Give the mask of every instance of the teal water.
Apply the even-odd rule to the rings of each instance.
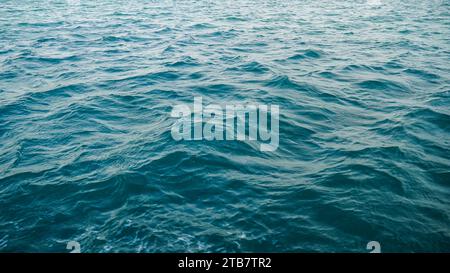
[[[0,252],[66,252],[67,241],[79,241],[82,252],[304,252],[365,252],[368,241],[379,241],[383,252],[450,252],[450,1],[379,0],[326,1],[322,0],[290,1],[261,0],[211,1],[79,0],[63,1],[1,0],[0,6]],[[280,144],[276,152],[261,152],[244,141],[174,141],[170,135],[172,107],[179,103],[191,104],[195,96],[202,96],[205,103],[255,102],[280,105]]]

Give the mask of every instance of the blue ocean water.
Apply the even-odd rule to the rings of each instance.
[[[314,0],[297,1],[265,0],[128,0],[41,0],[1,0],[0,10],[0,252],[66,252],[67,241],[78,241],[83,252],[366,252],[367,241],[379,241],[383,252],[450,252],[450,1],[362,0],[338,1]],[[280,105],[280,145],[275,152],[261,152],[244,141],[174,141],[169,131],[174,121],[169,112],[178,103],[191,104],[195,96],[202,96],[205,103],[253,102]]]

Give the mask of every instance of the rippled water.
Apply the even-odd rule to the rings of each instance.
[[[421,252],[450,251],[450,30],[449,1],[354,0],[348,1],[203,0],[123,1],[104,0],[38,1],[1,0],[0,9],[0,251],[66,252],[67,241],[80,241],[82,252],[154,252],[171,251],[206,252],[339,251],[366,252],[367,241],[380,241],[382,251]],[[205,103],[255,102],[280,105],[280,146],[275,152],[261,152],[244,141],[174,141],[170,135],[172,107],[178,103],[192,103],[194,96],[202,96]]]

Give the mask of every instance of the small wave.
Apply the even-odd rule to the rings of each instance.
[[[262,74],[266,73],[270,71],[271,70],[259,62],[253,61],[233,68],[227,69],[233,71],[248,72],[258,74]]]
[[[306,50],[301,53],[297,54],[296,54],[288,58],[290,60],[296,60],[309,59],[307,58],[313,59],[317,59],[322,57],[323,53],[317,50]]]
[[[415,75],[418,77],[422,78],[426,80],[435,80],[440,78],[439,75],[432,73],[427,72],[423,70],[415,69],[407,68],[409,69],[405,69],[404,72],[410,74]]]
[[[198,66],[200,65],[198,61],[192,57],[186,56],[187,57],[182,57],[181,59],[171,63],[167,64],[166,65],[166,66],[171,67],[189,67]]]
[[[365,80],[357,83],[357,87],[358,86],[364,89],[372,90],[376,90],[390,92],[392,91],[397,92],[410,92],[409,88],[399,83],[393,82],[395,81],[380,79],[376,79],[378,80]]]

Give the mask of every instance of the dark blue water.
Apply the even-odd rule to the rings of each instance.
[[[379,241],[383,252],[450,252],[450,4],[448,0],[416,1],[386,0],[318,1],[239,0],[235,1],[169,0],[34,1],[2,0],[0,5],[0,251],[66,252],[67,241],[79,241],[82,252],[164,252],[168,251],[207,252],[301,251],[366,252],[367,241]],[[194,96],[202,96],[205,103],[253,102],[280,105],[280,144],[275,152],[262,152],[243,141],[174,141],[169,131],[174,121],[169,112],[178,103],[192,104]]]

